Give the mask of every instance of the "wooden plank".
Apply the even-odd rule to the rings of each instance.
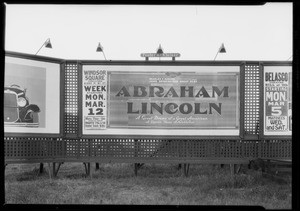
[[[52,177],[53,173],[51,168],[51,164],[49,161],[48,166],[48,172],[50,180],[52,180]]]
[[[60,168],[60,166],[64,163],[60,162],[59,161],[57,169],[55,169],[54,176],[55,177],[56,177]]]
[[[134,173],[136,177],[138,174],[138,163],[134,163]]]

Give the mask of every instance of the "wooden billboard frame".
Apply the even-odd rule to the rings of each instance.
[[[65,60],[61,59],[48,57],[31,55],[22,53],[14,52],[7,51],[5,54],[6,57],[18,58],[22,59],[26,59],[34,61],[45,62],[50,63],[59,64],[60,68],[60,74],[59,72],[60,79],[59,86],[60,84],[59,91],[59,101],[60,109],[59,107],[60,112],[60,116],[59,123],[60,124],[59,129],[59,133],[22,133],[6,132],[5,131],[4,136],[11,137],[31,137],[35,138],[38,137],[59,138],[63,136],[63,128],[64,122],[63,115],[61,115],[64,110],[64,89],[63,85],[64,79],[64,68]]]
[[[5,51],[5,56],[44,62],[55,63],[60,65],[60,121],[60,131],[58,134],[36,133],[16,133],[6,132],[4,135],[8,137],[44,137],[63,138],[67,137],[80,138],[130,138],[134,139],[139,138],[149,138],[172,139],[193,140],[197,139],[228,140],[258,140],[267,140],[282,139],[284,140],[293,138],[290,136],[267,136],[263,134],[263,127],[260,127],[257,138],[244,135],[244,118],[245,104],[244,100],[245,98],[244,93],[245,65],[254,64],[258,64],[260,67],[260,85],[263,86],[263,80],[262,75],[264,66],[292,66],[292,62],[288,61],[210,61],[206,60],[198,61],[192,60],[170,61],[155,61],[133,60],[70,60],[41,56],[9,51]],[[191,137],[181,136],[154,136],[148,135],[144,136],[138,135],[84,135],[82,132],[82,115],[78,116],[79,123],[78,124],[78,136],[69,135],[64,133],[64,117],[63,113],[65,108],[65,83],[65,66],[66,62],[77,62],[78,66],[77,77],[78,75],[78,95],[82,96],[82,65],[124,65],[131,66],[129,65],[144,66],[222,66],[240,66],[240,85],[239,89],[240,93],[240,134],[237,136],[195,136]],[[261,96],[260,101],[259,116],[260,122],[264,120],[263,113],[263,99]],[[79,114],[82,114],[82,100],[79,96],[78,103]],[[263,96],[263,90],[260,88],[260,95]]]

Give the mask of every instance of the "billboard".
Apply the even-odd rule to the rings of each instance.
[[[82,91],[83,95],[82,110],[82,129],[84,135],[177,135],[185,136],[230,135],[239,135],[239,98],[240,66],[149,66],[127,65],[122,66],[112,65],[107,66],[103,65],[83,65],[82,72]]]
[[[264,79],[263,77],[264,84],[264,135],[292,135],[292,67],[274,66],[264,66]]]
[[[53,63],[17,58],[6,56],[5,61],[4,95],[4,132],[13,133],[41,133],[58,134],[60,125],[59,123],[60,115],[60,89],[60,65]]]

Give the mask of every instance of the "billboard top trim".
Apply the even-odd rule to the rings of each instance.
[[[148,65],[146,64],[153,65],[175,65],[173,64],[180,65],[234,65],[253,64],[257,65],[258,64],[262,64],[267,66],[270,65],[280,65],[287,66],[285,65],[291,66],[293,61],[264,61],[256,60],[258,61],[251,60],[247,61],[247,60],[222,60],[217,61],[209,60],[183,60],[177,61],[179,60],[173,61],[156,61],[134,60],[92,60],[70,59],[64,59],[60,58],[48,57],[37,55],[23,53],[10,51],[5,51],[5,56],[15,57],[20,58],[36,60],[41,61],[46,61],[58,63],[71,62],[77,62],[81,64],[90,65],[94,65],[98,64],[103,65]]]

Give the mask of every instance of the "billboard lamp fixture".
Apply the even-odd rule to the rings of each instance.
[[[226,53],[226,50],[224,44],[222,43],[214,59],[214,62],[216,58],[218,54],[219,53]]]
[[[163,50],[161,46],[161,45],[160,43],[158,50],[157,48],[157,52],[155,53],[159,54],[163,54]]]
[[[36,53],[35,55],[39,54],[38,53],[42,48],[44,46],[47,48],[52,48],[52,45],[50,41],[50,38],[48,38],[43,44],[40,48]]]
[[[105,59],[106,60],[107,60],[105,55],[104,52],[103,48],[100,43],[100,41],[96,50],[96,52],[102,52]]]
[[[157,50],[156,54],[161,55],[159,54],[163,54],[163,50],[161,46],[161,44],[160,44],[158,49]],[[160,57],[159,55],[159,59],[160,61]]]

